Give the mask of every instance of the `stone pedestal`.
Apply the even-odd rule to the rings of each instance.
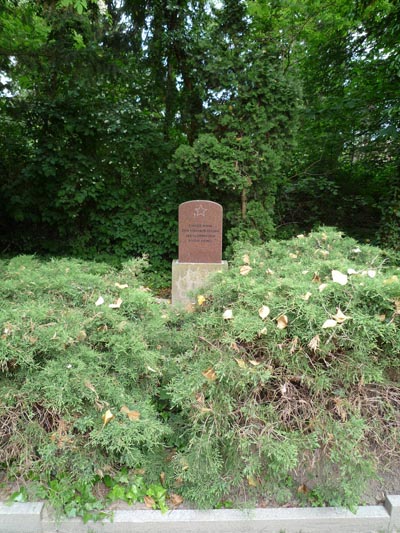
[[[210,275],[217,272],[221,272],[228,269],[228,265],[227,261],[222,261],[218,263],[182,263],[175,259],[172,264],[172,305],[179,305],[186,306],[195,302],[195,298],[189,294],[196,291],[206,284]]]

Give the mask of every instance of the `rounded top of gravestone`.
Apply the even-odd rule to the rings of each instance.
[[[221,205],[215,202],[206,200],[194,200],[182,203],[179,207],[179,262],[188,263],[220,263],[222,260],[222,221],[223,209]]]

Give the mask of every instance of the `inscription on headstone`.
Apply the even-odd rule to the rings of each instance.
[[[179,206],[179,263],[220,263],[222,259],[222,206],[217,203],[210,201],[203,201],[197,200],[184,203]]]

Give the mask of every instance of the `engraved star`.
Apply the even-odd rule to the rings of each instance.
[[[195,211],[194,215],[197,217],[198,216],[202,216],[204,217],[207,210],[207,209],[202,206],[202,204],[200,204],[200,206],[196,208],[195,208],[194,212]]]

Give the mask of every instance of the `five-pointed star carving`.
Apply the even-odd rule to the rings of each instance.
[[[204,217],[207,210],[207,209],[202,206],[202,204],[200,204],[200,206],[196,208],[195,209],[195,216],[202,216]]]

